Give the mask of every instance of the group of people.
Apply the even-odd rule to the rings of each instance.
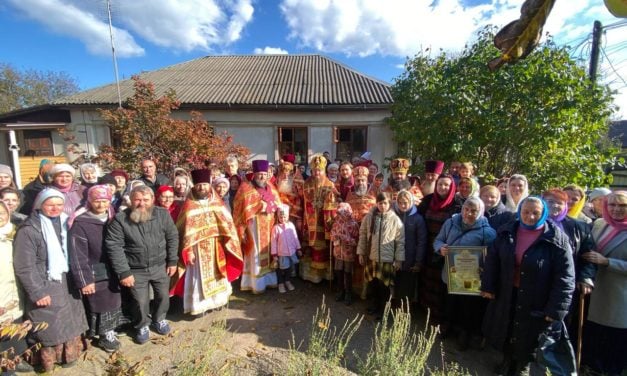
[[[296,165],[294,156],[287,154],[275,165],[266,160],[252,160],[251,170],[242,170],[235,155],[193,171],[176,168],[169,177],[158,172],[154,160],[141,160],[141,175],[131,180],[128,172],[116,169],[100,177],[98,165],[81,165],[79,181],[72,165],[42,162],[39,176],[21,191],[15,190],[10,167],[0,165],[0,242],[12,273],[1,273],[8,291],[0,305],[2,321],[48,323],[48,329],[29,334],[26,341],[3,342],[18,352],[38,342],[42,346],[32,361],[48,371],[57,363],[72,365],[90,337],[107,352],[119,349],[117,333],[123,325],[133,325],[136,343],[148,342],[151,330],[162,335],[171,331],[166,317],[172,295],[180,297],[185,314],[198,315],[225,306],[233,290],[232,282],[239,279],[240,290],[262,293],[269,287],[286,294],[296,289],[292,279],[296,276],[314,283],[332,279],[337,291],[336,300],[351,305],[355,296],[370,300],[367,312],[380,319],[386,302],[404,299],[428,310],[444,336],[456,335],[459,349],[466,350],[477,336],[503,351],[503,361],[495,371],[499,374],[522,374],[529,366],[540,334],[556,322],[566,322],[574,340],[578,331],[578,306],[589,307],[583,333],[585,365],[598,372],[620,375],[625,365],[627,324],[625,287],[627,264],[627,192],[596,188],[588,194],[576,185],[551,189],[531,197],[526,176],[516,174],[480,188],[471,163],[451,163],[446,174],[444,161],[427,160],[423,177],[408,177],[409,159],[392,159],[387,185],[375,162],[362,158],[332,164],[327,155],[314,154],[304,172]],[[448,294],[445,259],[454,246],[486,247],[486,257],[482,259],[480,296]]]

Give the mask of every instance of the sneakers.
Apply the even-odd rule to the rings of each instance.
[[[295,290],[295,288],[291,281],[286,281],[285,284],[288,290],[291,291]]]
[[[114,331],[109,331],[104,336],[100,336],[98,342],[98,346],[105,351],[109,353],[113,353],[119,349],[121,345]]]
[[[135,337],[135,341],[139,344],[143,344],[149,341],[149,330],[148,326],[144,326],[139,329],[138,330]]]
[[[279,293],[286,293],[286,289],[285,284],[281,283],[277,285],[279,286],[278,287]]]
[[[167,321],[166,320],[162,320],[160,321],[151,323],[151,326],[154,331],[161,335],[167,335],[170,331],[171,330],[169,325]]]

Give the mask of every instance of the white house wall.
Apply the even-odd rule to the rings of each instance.
[[[368,127],[367,146],[372,155],[372,159],[381,166],[384,158],[396,154],[396,144],[392,138],[392,133],[383,120],[391,114],[386,110],[377,111],[312,112],[281,111],[247,111],[221,110],[219,111],[202,111],[204,118],[219,132],[225,131],[232,135],[234,142],[246,145],[252,152],[251,159],[264,158],[271,160],[278,160],[278,127],[308,126],[308,135],[309,155],[318,152],[328,151],[335,157],[335,146],[333,142],[333,127]],[[72,123],[70,127],[75,133],[77,143],[83,147],[88,147],[87,141],[89,137],[90,153],[95,152],[97,147],[103,143],[110,144],[109,130],[95,111],[71,111]],[[178,111],[172,114],[174,118],[189,119],[189,111]]]

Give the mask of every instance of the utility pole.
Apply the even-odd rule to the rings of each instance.
[[[117,89],[118,101],[118,108],[122,108],[121,90],[120,88],[119,79],[118,68],[115,50],[114,43],[113,31],[112,27],[111,4],[111,0],[106,1],[107,8],[107,12],[109,28],[111,46],[113,63],[114,67],[114,71]]]
[[[598,65],[599,61],[601,36],[603,29],[603,27],[600,21],[596,20],[593,25],[592,42],[592,46],[590,59],[589,74],[589,78],[592,83],[596,82]]]

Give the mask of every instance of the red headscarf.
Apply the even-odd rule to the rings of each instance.
[[[169,208],[167,208],[174,222],[176,222],[179,214],[180,213],[180,209],[181,207],[177,201],[173,201]],[[163,185],[158,188],[155,195],[156,205],[161,206],[159,203],[159,199],[162,194],[166,192],[171,192],[173,195],[174,193],[173,187],[167,185]]]
[[[447,174],[442,174],[436,181],[436,190],[433,194],[431,199],[429,208],[434,211],[439,211],[444,209],[451,205],[454,201],[456,190],[456,186],[455,181],[451,175]],[[443,198],[437,193],[437,185],[440,179],[448,178],[451,182],[451,184],[447,196]]]

